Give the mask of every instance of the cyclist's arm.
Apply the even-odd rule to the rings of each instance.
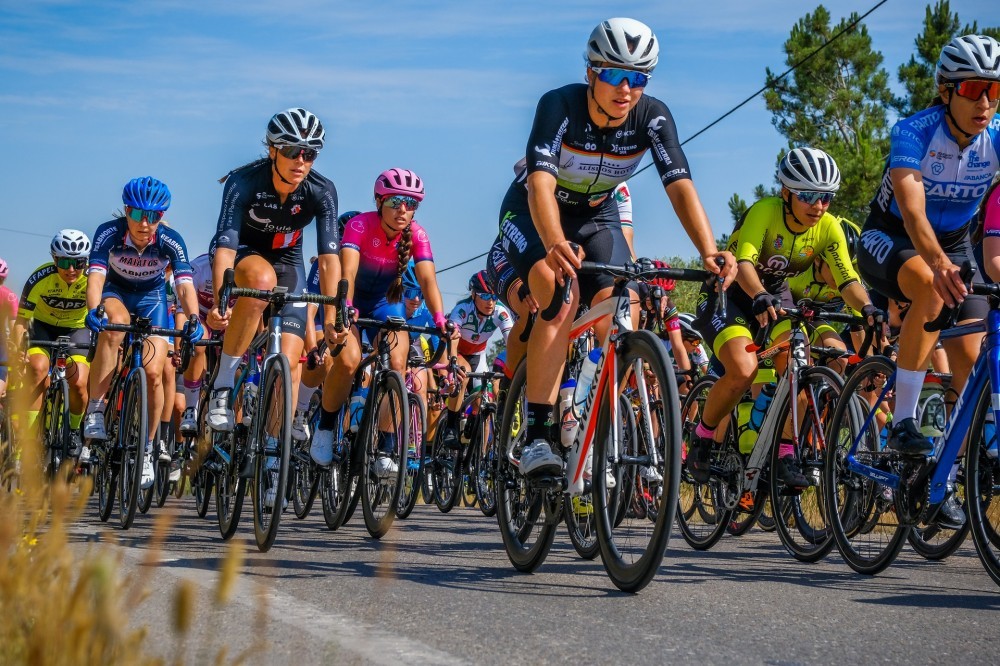
[[[941,247],[929,220],[926,215],[926,198],[920,170],[896,167],[890,171],[896,201],[903,219],[905,228],[917,251],[930,267],[934,268],[951,264],[951,261]]]
[[[534,171],[527,176],[528,202],[532,220],[547,253],[554,251],[557,256],[553,259],[563,274],[573,276],[580,261],[576,253],[569,247],[561,226],[561,220],[555,193],[557,182],[556,177],[550,173],[542,171]],[[561,282],[561,276],[557,274],[557,281]]]
[[[215,292],[214,297],[215,309],[217,310],[220,303],[220,295],[226,270],[234,267],[237,251],[233,249],[218,247],[215,252],[212,265],[212,282]]]
[[[840,291],[846,303],[857,312],[861,312],[862,308],[867,305],[871,304],[870,296],[864,286],[858,281],[854,281],[844,286]]]
[[[350,247],[342,247],[340,255],[340,266],[342,279],[346,279],[348,283],[347,298],[349,301],[353,300],[355,282],[359,263],[360,253],[356,250]]]
[[[177,300],[181,307],[178,310],[177,316],[178,322],[178,328],[184,323],[179,321],[182,316],[185,323],[187,319],[186,313],[198,313],[198,307],[197,292],[192,281],[188,280],[183,281],[175,282],[175,288]]]
[[[103,293],[103,289],[106,281],[106,274],[98,271],[91,271],[88,275],[87,293],[86,297],[88,311],[100,306]]]
[[[672,347],[674,360],[679,369],[683,371],[687,371],[691,370],[691,362],[684,345],[681,331],[679,327],[668,327],[668,334]]]
[[[341,265],[340,258],[336,253],[320,254],[317,261],[318,265],[320,291],[322,295],[333,296],[337,294],[337,286],[341,278]],[[324,308],[324,322],[331,323],[336,320],[336,307],[327,304]]]

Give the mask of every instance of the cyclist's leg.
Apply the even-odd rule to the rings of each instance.
[[[23,386],[26,397],[25,404],[27,411],[26,432],[32,432],[42,408],[43,397],[48,384],[50,364],[48,349],[38,347],[29,350],[28,361],[25,365],[22,377]]]
[[[207,347],[194,347],[188,367],[183,374],[184,411],[180,425],[180,430],[185,433],[193,433],[197,431],[198,413],[202,385],[207,367]],[[203,339],[209,339],[211,334],[208,328],[204,327]]]
[[[459,430],[461,415],[460,411],[464,400],[468,379],[460,379],[458,385],[456,393],[448,398],[445,419],[444,430],[441,441],[447,447],[456,449],[460,447]],[[465,356],[457,353],[457,363],[463,371],[469,372],[474,370]]]
[[[317,464],[324,466],[328,465],[333,461],[334,433],[337,427],[337,419],[341,409],[350,395],[354,377],[361,362],[360,336],[357,328],[353,328],[344,345],[336,356],[331,358],[328,371],[323,384],[320,419],[310,447],[310,455]]]
[[[118,351],[125,333],[102,331],[98,337],[88,385],[89,396],[84,437],[102,440],[106,438],[103,421],[104,401],[117,363]],[[129,324],[131,319],[129,312],[119,293],[109,290],[106,284],[102,300],[108,322],[114,324]]]
[[[534,307],[525,282],[518,275],[503,250],[501,238],[499,236],[490,251],[487,261],[487,273],[495,292],[499,295],[500,301],[515,315],[515,323],[507,337],[507,359],[504,373],[507,379],[511,379],[515,370],[526,352],[527,344],[521,338]]]
[[[67,362],[66,376],[69,387],[69,423],[71,435],[72,448],[84,463],[89,462],[89,450],[83,450],[80,430],[88,400],[88,386],[90,366],[85,356],[78,351],[71,354]],[[73,344],[90,344],[90,332],[85,328],[79,328],[68,333]]]

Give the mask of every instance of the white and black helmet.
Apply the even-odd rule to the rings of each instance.
[[[972,79],[1000,80],[1000,45],[994,38],[984,35],[965,35],[954,39],[943,48],[937,66],[937,79],[939,83]]]
[[[629,18],[613,18],[603,22],[594,28],[588,40],[585,58],[588,62],[593,64],[602,62],[648,73],[652,72],[658,61],[659,44],[651,29],[642,22]]]
[[[836,192],[839,188],[841,179],[840,172],[833,158],[823,151],[818,149],[805,147],[791,150],[782,159],[778,167],[777,176],[782,185],[792,190],[803,191]]]
[[[88,258],[91,250],[91,242],[87,235],[81,231],[72,229],[63,229],[56,234],[53,238],[50,245],[50,250],[53,257],[60,258]]]
[[[268,145],[286,145],[319,150],[323,148],[324,143],[325,131],[319,119],[312,113],[302,108],[291,108],[274,115],[268,123],[266,137]]]

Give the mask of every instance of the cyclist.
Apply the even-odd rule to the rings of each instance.
[[[680,328],[684,351],[687,355],[692,366],[695,369],[702,375],[706,374],[709,368],[710,360],[703,346],[703,339],[701,335],[693,326],[694,315],[687,313],[681,313],[678,318],[680,323]]]
[[[640,316],[640,327],[654,333],[661,341],[668,353],[672,355],[678,371],[677,379],[683,389],[681,397],[686,395],[691,386],[693,377],[691,361],[687,354],[683,352],[684,348],[678,309],[673,303],[669,295],[677,285],[673,279],[657,278],[648,283],[640,283],[637,290],[642,308]],[[657,268],[670,268],[667,264],[656,259],[653,263]],[[674,354],[674,350],[682,351]]]
[[[728,290],[727,316],[724,320],[713,313],[717,294],[703,286],[699,296],[695,326],[709,343],[725,370],[706,400],[700,421],[690,441],[686,460],[694,481],[705,484],[710,478],[709,458],[716,429],[735,408],[754,380],[758,369],[757,356],[746,349],[759,328],[776,319],[781,309],[779,296],[784,280],[809,269],[816,255],[824,256],[835,275],[839,291],[850,305],[867,317],[874,317],[877,311],[852,266],[841,224],[827,211],[840,184],[840,172],[834,160],[822,150],[796,147],[785,155],[778,166],[777,177],[781,184],[780,196],[761,199],[748,209],[732,234],[729,246],[738,261],[737,284]],[[810,483],[797,466],[792,442],[783,438],[779,445],[779,466],[775,472],[783,483],[791,487],[805,487]],[[776,371],[784,372],[786,353],[775,357]],[[788,331],[775,337],[775,341],[788,337]]]
[[[226,176],[221,210],[216,233],[210,248],[216,297],[207,322],[212,329],[226,331],[206,421],[215,431],[230,431],[234,426],[234,414],[228,403],[238,365],[256,333],[267,303],[258,299],[240,298],[224,317],[219,314],[218,297],[227,268],[235,268],[236,286],[265,290],[284,285],[290,294],[303,292],[306,282],[302,253],[302,230],[316,218],[320,292],[334,296],[340,276],[339,250],[340,242],[337,226],[337,193],[334,183],[311,168],[324,144],[325,131],[317,116],[302,108],[291,108],[273,115],[266,128],[267,157],[236,169]],[[281,350],[289,361],[294,404],[300,381],[307,312],[305,304],[288,304],[282,311],[283,320]],[[329,336],[338,337],[332,332],[336,315],[334,306],[326,306],[323,313]]]
[[[470,371],[478,372],[488,343],[496,331],[500,332],[506,345],[513,323],[510,312],[501,304],[497,304],[497,296],[492,287],[485,270],[481,270],[471,276],[468,287],[471,295],[456,304],[448,317],[458,330],[460,336],[453,348],[453,353],[457,356],[461,377],[457,391],[447,402],[448,409],[441,441],[446,448],[460,448],[460,442],[458,430],[466,385],[464,373]]]
[[[18,302],[16,294],[3,284],[7,279],[9,268],[4,260],[0,258],[0,398],[5,394],[8,374],[7,335],[9,326],[18,314]]]
[[[966,35],[954,39],[943,48],[935,71],[939,94],[935,105],[899,122],[892,129],[890,151],[881,185],[871,204],[871,212],[862,230],[859,267],[869,285],[891,299],[910,302],[899,334],[895,397],[894,422],[888,447],[906,454],[928,455],[934,446],[920,431],[915,419],[917,403],[938,334],[926,331],[923,325],[935,319],[943,307],[957,307],[959,324],[984,319],[989,307],[985,297],[969,295],[959,275],[961,262],[972,258],[969,236],[970,221],[997,170],[1000,159],[1000,123],[996,114],[1000,90],[1000,43],[985,35]],[[972,334],[943,341],[953,377],[952,387],[961,392],[980,350],[983,334]],[[951,494],[939,514],[951,526],[964,524],[964,514]]]
[[[343,275],[348,282],[348,296],[360,317],[383,319],[393,316],[402,318],[406,312],[402,302],[403,276],[412,257],[414,263],[414,272],[428,303],[433,320],[440,330],[445,331],[446,325],[441,296],[438,288],[429,237],[413,217],[425,194],[423,181],[412,170],[392,168],[381,173],[375,181],[374,194],[376,210],[353,217],[345,228],[342,253]],[[347,399],[361,359],[360,333],[356,329],[349,335],[333,337],[328,326],[327,341],[331,348],[344,343],[343,348],[334,360],[323,387],[322,414],[311,445],[311,457],[320,466],[329,466],[333,457],[333,432],[338,412]],[[406,332],[385,332],[392,344],[390,363],[393,370],[404,374],[410,345]],[[389,476],[397,471],[396,463],[388,456],[379,456],[376,462],[376,474]],[[393,434],[382,432],[380,445],[381,451],[394,450]]]
[[[181,387],[184,398],[184,408],[179,427],[180,433],[187,436],[194,435],[198,428],[199,404],[204,375],[207,368],[206,347],[192,347],[188,369],[184,372]],[[211,260],[206,252],[192,260],[191,265],[193,285],[197,296],[198,306],[197,314],[205,330],[204,336],[208,338],[207,317],[209,312],[213,307],[215,292],[213,286]]]
[[[547,92],[539,101],[526,152],[527,176],[510,184],[499,214],[502,248],[519,278],[526,283],[537,302],[546,306],[567,278],[575,278],[582,259],[621,264],[630,259],[613,190],[635,172],[646,151],[650,149],[662,183],[682,223],[711,273],[722,273],[731,282],[734,264],[731,254],[717,252],[714,236],[697,194],[669,110],[660,100],[642,94],[658,61],[659,42],[648,26],[630,18],[615,18],[603,22],[592,31],[585,50],[587,84],[572,84]],[[562,458],[552,447],[558,426],[553,413],[568,342],[568,329],[579,303],[592,304],[609,296],[613,281],[610,276],[584,276],[572,285],[571,302],[551,322],[538,317],[529,336],[527,378],[527,442],[520,461],[521,472],[529,476],[562,472]]]
[[[83,324],[87,311],[86,299],[88,278],[85,274],[92,243],[85,233],[72,229],[64,229],[55,234],[50,244],[51,261],[37,268],[25,283],[14,328],[13,340],[21,340],[30,326],[32,339],[51,342],[62,336],[68,336],[74,344],[90,344],[90,334]],[[66,375],[69,386],[70,428],[70,455],[79,457],[81,463],[89,462],[89,454],[82,445],[80,427],[87,401],[87,383],[89,371],[85,353],[73,353],[67,361]],[[48,382],[51,349],[43,347],[30,347],[23,380],[27,396],[27,427],[32,428],[37,419]]]
[[[414,268],[412,258],[402,277],[403,291],[403,302],[405,306],[405,317],[408,324],[413,326],[432,327],[436,326],[430,311],[427,307]],[[439,415],[439,411],[428,404],[428,391],[436,388],[437,384],[434,374],[424,367],[411,368],[413,380],[412,384],[414,392],[421,397],[429,412],[428,422]],[[436,336],[421,335],[411,340],[410,358],[424,363],[430,361],[440,339]]]
[[[179,301],[186,312],[196,312],[197,304],[185,243],[177,231],[160,223],[171,202],[171,193],[164,183],[151,177],[143,177],[130,180],[123,189],[124,214],[101,225],[97,229],[90,259],[86,297],[88,312],[85,319],[86,327],[99,334],[89,380],[89,400],[84,425],[84,438],[90,440],[105,440],[104,402],[118,359],[118,350],[126,334],[102,330],[105,323],[129,325],[132,316],[150,318],[152,326],[170,328],[173,323],[169,316],[166,292],[166,270],[172,268]],[[143,367],[147,381],[148,438],[142,473],[142,487],[147,488],[153,483],[152,440],[158,433],[164,398],[162,378],[168,343],[164,337],[150,336],[143,358]],[[201,339],[203,331],[200,321],[188,328],[189,342]],[[100,313],[98,306],[103,306],[104,314]]]

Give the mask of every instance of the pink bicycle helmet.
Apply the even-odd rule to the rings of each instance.
[[[377,179],[374,188],[376,198],[399,195],[412,197],[418,201],[422,201],[424,197],[424,186],[422,180],[413,171],[397,168],[391,168],[381,173]]]
[[[0,279],[8,277],[8,271],[9,271],[7,263],[2,259],[0,259]]]

